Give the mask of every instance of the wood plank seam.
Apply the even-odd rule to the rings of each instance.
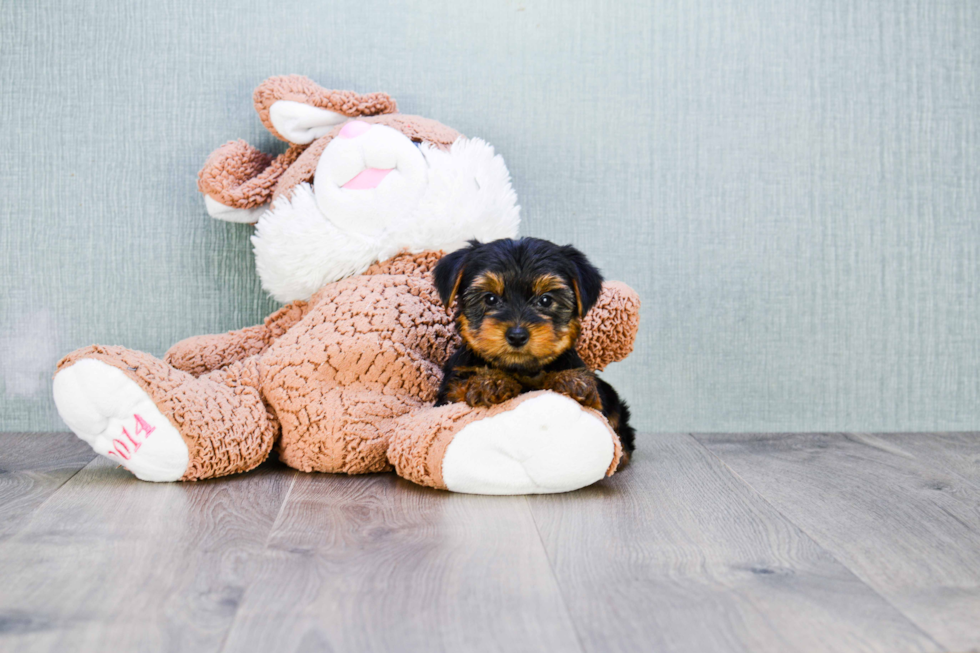
[[[93,453],[93,458],[87,463],[78,469],[62,482],[54,491],[33,509],[30,517],[21,527],[18,531],[22,530],[30,525],[37,513],[53,498],[60,492],[68,482],[81,472],[90,466],[98,460],[98,455]],[[10,533],[7,538],[15,537],[17,533]]]
[[[286,506],[295,486],[299,472],[291,470],[291,478],[289,487],[285,494],[276,517],[271,526],[264,546],[264,550],[268,550],[271,540],[282,517]]]
[[[272,536],[283,515],[284,509],[295,485],[298,472],[292,471],[290,483],[289,487],[285,493],[277,514],[268,532],[261,554],[262,557],[268,558],[269,554],[269,547]],[[241,600],[237,604],[233,615],[228,626],[222,636],[221,641],[216,651],[221,652],[225,651],[227,646],[229,637],[233,630],[238,620],[242,607],[245,603],[245,599],[256,583],[257,578],[256,576],[243,591]]]
[[[586,653],[587,649],[568,605],[565,594],[566,591],[554,569],[554,564],[550,556],[541,533],[539,525],[526,495],[524,498],[524,504],[534,526],[541,549],[548,563],[548,567],[556,587],[558,588],[562,606],[569,621],[573,626],[577,643],[581,652]]]

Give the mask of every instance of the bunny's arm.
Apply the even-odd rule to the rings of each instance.
[[[632,352],[639,325],[640,309],[640,301],[636,292],[622,281],[604,282],[599,299],[583,320],[582,333],[576,346],[577,351],[588,367],[600,371],[610,364],[621,360]]]
[[[172,346],[165,354],[165,361],[174,367],[196,376],[215,370],[223,368],[232,363],[263,352],[268,347],[291,327],[302,319],[310,309],[311,302],[297,301],[283,307],[265,319],[263,324],[221,334],[194,336],[185,339]]]

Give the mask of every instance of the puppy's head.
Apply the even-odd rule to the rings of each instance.
[[[469,246],[448,255],[439,261],[434,272],[436,287],[444,304],[448,307],[457,302],[456,321],[459,332],[470,349],[495,366],[515,372],[534,373],[573,346],[580,332],[580,321],[597,300],[601,290],[602,278],[599,272],[580,251],[571,246],[559,246],[545,240],[525,238],[518,240],[505,239],[486,243],[471,241]]]

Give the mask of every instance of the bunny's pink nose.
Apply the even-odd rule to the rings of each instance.
[[[370,129],[373,125],[362,121],[350,121],[343,127],[339,133],[339,137],[349,139],[355,138],[361,135]]]

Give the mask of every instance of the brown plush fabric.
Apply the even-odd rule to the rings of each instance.
[[[182,370],[196,376],[222,368],[229,364],[261,353],[277,338],[282,335],[308,312],[309,304],[304,301],[297,301],[283,307],[265,319],[264,324],[222,334],[212,335],[193,336],[178,342],[167,351],[164,357],[165,362],[177,369]]]
[[[283,334],[304,316],[310,310],[310,303],[300,300],[284,306],[266,318],[263,324],[221,334],[193,336],[180,341],[174,345],[165,353],[164,361],[175,368],[197,376],[222,368],[229,364],[263,352],[277,338]],[[420,277],[428,277],[443,254],[441,250],[414,254],[404,252],[382,262],[374,263],[362,275],[387,274],[412,275]],[[458,344],[459,338],[454,334],[452,338],[453,350]]]
[[[284,153],[275,158],[254,148],[243,140],[227,142],[211,154],[199,174],[198,190],[226,206],[241,209],[255,208],[272,200],[274,190],[281,177],[308,146],[302,145],[293,145]]]
[[[381,428],[384,421],[433,402],[453,332],[450,316],[441,308],[433,286],[427,277],[382,274],[351,278],[326,286],[313,297],[314,308],[297,326],[277,341],[262,357],[263,366],[272,372],[263,383],[263,393],[282,422],[281,456],[285,463],[302,470],[360,473],[387,469],[386,453],[389,434]],[[317,419],[322,414],[332,418]]]
[[[287,140],[275,130],[269,116],[269,110],[276,101],[282,100],[293,101],[336,112],[352,118],[397,112],[397,103],[385,93],[376,92],[362,95],[352,91],[330,90],[323,88],[305,76],[297,75],[286,75],[268,78],[257,87],[253,94],[254,106],[264,126],[275,136],[281,140]]]
[[[424,485],[445,488],[441,465],[451,439],[468,423],[511,409],[535,394],[522,395],[492,408],[471,408],[462,403],[432,408],[441,377],[441,366],[459,343],[450,312],[441,305],[431,279],[431,271],[441,253],[402,254],[372,267],[366,274],[326,285],[308,303],[297,302],[280,309],[261,325],[217,336],[205,336],[183,340],[168,352],[166,361],[119,347],[87,347],[71,354],[59,363],[59,370],[85,358],[95,358],[120,369],[143,388],[185,439],[191,456],[186,481],[248,470],[265,460],[275,441],[280,458],[288,465],[304,471],[364,473],[394,469],[404,477]],[[596,308],[596,319],[583,324],[590,360],[602,365],[628,353],[639,301],[624,284],[607,284]],[[610,428],[617,454],[610,471],[615,469],[622,449]],[[618,329],[607,326],[610,321],[622,321],[628,326]]]
[[[390,274],[410,275],[422,277],[431,275],[437,263],[446,253],[441,251],[431,251],[415,254],[404,252],[384,261],[374,263],[361,275]]]
[[[582,324],[582,333],[575,349],[589,368],[600,371],[610,364],[624,359],[632,352],[639,326],[640,308],[640,300],[638,294],[626,284],[618,281],[604,282],[598,301],[585,317]]]

